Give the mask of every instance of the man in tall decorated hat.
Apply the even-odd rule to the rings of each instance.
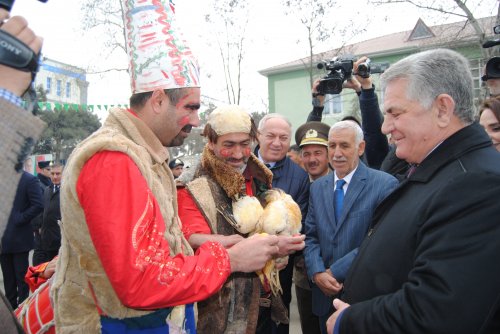
[[[257,197],[265,196],[267,190],[272,187],[272,173],[252,152],[252,146],[257,138],[257,128],[246,110],[236,105],[217,107],[209,116],[203,134],[208,140],[201,157],[201,162],[195,174],[194,180],[188,183],[186,187],[178,190],[179,214],[182,223],[184,235],[194,249],[198,249],[208,242],[218,242],[230,249],[239,243],[250,233],[259,232],[257,225],[263,209]],[[260,284],[259,277],[254,273],[233,273],[218,293],[198,304],[198,333],[255,333],[259,314]],[[280,235],[279,239],[280,257],[304,248],[304,235]],[[285,306],[277,300],[274,305],[276,313],[283,315],[282,321],[287,321]]]
[[[92,333],[101,332],[124,333],[195,332],[193,303],[207,298],[218,291],[232,272],[241,271],[252,272],[261,268],[278,252],[278,236],[257,236],[247,239],[228,249],[218,242],[206,242],[194,252],[183,235],[178,217],[176,189],[172,173],[168,166],[170,158],[166,146],[177,144],[185,138],[190,127],[199,125],[200,91],[196,61],[178,33],[173,13],[173,6],[167,1],[122,1],[130,65],[132,92],[129,110],[114,108],[101,128],[79,144],[70,157],[64,171],[61,193],[61,225],[62,243],[51,290],[57,333]]]

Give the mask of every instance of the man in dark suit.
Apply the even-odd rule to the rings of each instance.
[[[397,180],[389,174],[366,167],[360,160],[365,148],[362,129],[354,121],[339,121],[331,127],[328,136],[328,155],[330,163],[334,167],[334,172],[320,178],[311,184],[308,215],[305,222],[306,246],[304,253],[309,278],[313,281],[312,292],[313,313],[318,316],[322,333],[326,333],[326,320],[333,312],[332,302],[334,296],[338,294],[345,279],[346,273],[357,253],[358,248],[366,234],[375,208],[398,184]]]
[[[43,204],[44,206],[42,223],[40,233],[41,249],[44,257],[42,262],[47,262],[53,259],[58,253],[61,243],[61,236],[59,222],[61,220],[60,203],[60,190],[63,167],[61,164],[57,163],[51,166],[51,179],[52,185],[47,187],[46,187],[43,198]]]
[[[500,156],[482,127],[474,121],[474,87],[468,60],[453,50],[437,49],[414,54],[396,63],[381,76],[381,88],[385,92],[384,101],[385,119],[381,130],[396,140],[396,155],[414,166],[400,186],[383,201],[375,211],[371,228],[347,276],[343,298],[347,303],[335,299],[334,304],[337,310],[328,321],[329,333],[456,333],[500,333],[500,267],[497,262],[500,251],[500,204]]]
[[[255,151],[258,158],[270,168],[273,174],[272,187],[281,189],[291,196],[300,207],[304,220],[307,213],[308,200],[309,194],[309,178],[307,173],[287,156],[290,145],[292,133],[291,123],[283,116],[279,114],[274,113],[264,116],[260,121],[258,127],[259,133],[258,137],[259,145]],[[265,302],[260,309],[259,322],[257,330],[258,334],[276,333],[287,334],[289,331],[289,324],[280,323],[278,326],[272,321],[271,312],[271,308]],[[279,274],[281,285],[283,289],[283,301],[288,311],[290,306],[294,256],[290,256],[288,265]]]
[[[34,218],[31,222],[32,227],[34,236],[34,250],[32,258],[33,265],[35,266],[48,261],[46,256],[41,246],[41,241],[40,230],[42,225],[43,219],[43,212]],[[52,161],[39,161],[37,165],[39,169],[37,176],[40,182],[41,191],[43,196],[47,187],[52,186],[51,175],[51,171]],[[44,209],[45,207],[45,200],[44,202]]]
[[[17,189],[14,201],[5,232],[2,238],[0,261],[3,275],[5,292],[7,298],[14,309],[28,296],[29,292],[28,285],[23,280],[29,265],[29,252],[33,247],[33,235],[30,221],[43,210],[41,189],[40,188],[38,178],[24,171]]]

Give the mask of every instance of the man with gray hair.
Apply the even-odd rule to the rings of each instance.
[[[290,146],[292,131],[291,123],[282,115],[276,113],[272,113],[263,117],[260,121],[258,127],[258,139],[259,145],[255,150],[255,155],[268,166],[273,174],[272,187],[281,189],[291,196],[300,207],[302,215],[304,221],[307,211],[309,192],[309,178],[307,173],[286,155]],[[264,301],[261,305],[257,334],[277,333],[286,334],[289,330],[288,324],[281,323],[277,326],[271,317],[271,310]],[[280,280],[283,291],[283,301],[288,310],[291,300],[291,292],[294,257],[290,256],[288,264],[286,268],[280,271]],[[262,299],[269,299],[270,292],[262,296]]]
[[[319,317],[321,333],[326,333],[326,320],[333,312],[332,303],[333,299],[341,290],[347,271],[357,253],[358,248],[366,234],[374,211],[378,204],[397,186],[398,182],[396,178],[384,172],[369,168],[359,159],[364,152],[365,144],[363,133],[359,125],[353,121],[341,121],[336,123],[330,128],[328,136],[328,159],[335,171],[322,177],[311,184],[308,214],[305,221],[306,245],[304,253],[308,277],[314,283],[312,287],[312,312]]]
[[[329,333],[498,333],[500,329],[500,268],[498,264],[500,229],[498,222],[500,211],[498,200],[500,196],[500,156],[492,146],[491,141],[479,124],[474,123],[473,83],[467,59],[452,50],[438,49],[414,54],[394,64],[382,76],[385,117],[382,130],[396,141],[396,155],[413,166],[403,182],[375,211],[371,227],[347,276],[343,298],[346,302],[334,299],[334,306],[337,310],[328,321]]]

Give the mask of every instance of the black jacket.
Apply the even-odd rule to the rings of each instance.
[[[35,237],[35,249],[39,248],[40,246],[40,240],[39,232],[38,232],[41,227],[43,219],[43,212],[42,212],[34,218],[31,222],[32,227]],[[52,185],[51,179],[47,177],[40,173],[37,176],[40,182],[42,197],[47,187]],[[44,208],[45,206],[45,201],[44,203]]]
[[[362,245],[346,279],[343,299],[353,305],[343,312],[340,323],[340,333],[500,333],[500,267],[497,262],[500,255],[500,155],[492,146],[490,139],[477,123],[462,129],[444,141],[422,162],[413,174],[379,205],[374,214],[372,228]]]
[[[37,176],[40,182],[41,188],[42,186],[42,191],[44,191],[46,187],[52,185],[52,182],[50,178],[40,173],[36,175]]]
[[[33,232],[30,224],[31,220],[43,210],[41,189],[37,178],[24,171],[18,185],[14,201],[6,229],[2,238],[1,247],[2,253],[14,253],[30,251],[33,247]]]
[[[60,205],[60,191],[58,188],[54,193],[54,186],[50,186],[45,189],[44,198],[44,204],[43,219],[41,229],[41,249],[47,251],[54,251],[58,250],[61,244],[61,234],[58,222],[61,218]]]

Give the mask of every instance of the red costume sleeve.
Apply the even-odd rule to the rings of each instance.
[[[191,235],[196,233],[203,234],[213,234],[207,222],[189,193],[186,188],[181,188],[177,190],[178,198],[178,208],[179,215],[182,225],[182,230],[186,239],[188,239]]]
[[[40,276],[45,270],[50,261],[49,262],[45,262],[36,266],[29,266],[24,280],[28,285],[29,286],[30,292],[34,292],[38,287],[47,281],[47,279],[45,278]]]
[[[174,257],[170,255],[168,243],[164,237],[165,225],[157,202],[138,168],[128,156],[120,152],[105,151],[96,154],[85,163],[77,182],[77,194],[84,212],[90,235],[104,269],[115,291],[123,304],[129,308],[144,309],[157,309],[206,299],[220,288],[230,274],[230,264],[227,252],[220,244],[209,242],[201,246],[193,257],[179,254]]]

